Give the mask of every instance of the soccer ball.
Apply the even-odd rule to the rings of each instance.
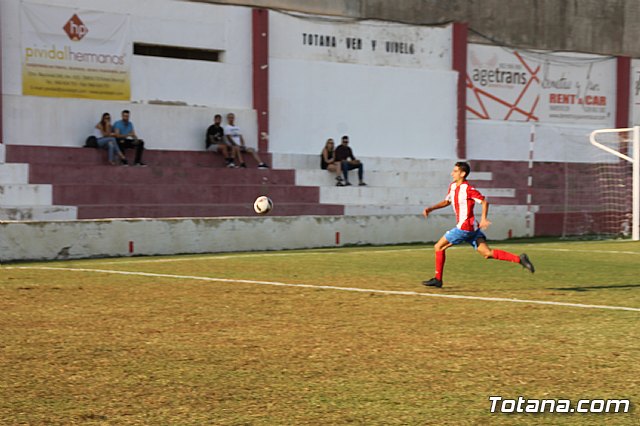
[[[273,206],[273,202],[272,201],[269,197],[265,196],[260,196],[255,200],[254,205],[254,209],[256,213],[263,215],[268,213],[272,210]]]

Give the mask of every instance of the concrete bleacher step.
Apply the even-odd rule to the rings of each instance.
[[[218,152],[196,151],[180,151],[158,150],[150,150],[145,151],[144,162],[150,165],[165,166],[179,166],[184,168],[189,166],[208,167],[224,167],[224,159]],[[257,163],[250,154],[244,154],[244,159],[246,164],[249,169],[253,169],[257,168]],[[271,166],[271,155],[267,153],[259,153],[261,159]],[[130,153],[129,156],[132,157],[134,153]]]
[[[19,191],[36,193],[38,188],[53,184],[49,189],[49,199],[43,198],[19,211],[10,210],[13,217],[35,215],[35,210],[30,212],[25,209],[41,207],[42,213],[48,205],[50,215],[76,215],[81,219],[145,217],[253,216],[253,200],[260,195],[269,195],[276,205],[273,215],[350,215],[373,214],[391,215],[420,214],[425,206],[442,200],[449,184],[452,160],[363,157],[367,186],[335,187],[335,174],[319,169],[319,155],[277,154],[262,156],[276,168],[260,170],[252,158],[247,157],[248,169],[228,169],[224,167],[224,160],[219,154],[202,151],[170,151],[146,150],[144,158],[147,167],[108,166],[106,150],[75,147],[39,147],[10,145],[7,150],[7,160],[29,162],[28,166],[13,164],[0,175],[15,182],[6,185],[14,185],[2,206],[16,207],[16,199],[30,204],[32,199]],[[522,205],[523,192],[512,188],[496,187],[505,182],[494,179],[500,168],[490,167],[483,171],[473,172],[470,181],[487,196],[492,204]],[[357,184],[356,171],[351,171],[352,183]],[[19,181],[26,181],[30,184],[21,189]],[[134,154],[130,149],[127,154],[131,161]]]
[[[29,184],[29,165],[18,163],[2,163],[0,167],[0,220],[26,220],[35,221],[62,220],[72,220],[76,218],[77,210],[74,206],[52,206],[52,186],[47,184]]]
[[[117,183],[158,184],[181,183],[228,185],[262,184],[281,185],[293,185],[295,181],[293,170],[269,170],[253,168],[242,169],[238,168],[234,169],[219,167],[191,167],[161,166],[153,165],[144,167],[83,164],[31,164],[29,176],[31,182],[36,183],[46,182],[54,184],[64,184],[81,183],[86,184]]]
[[[31,221],[45,221],[68,220],[73,220],[77,219],[77,207],[73,206],[9,206],[3,205],[0,209],[0,220]]]
[[[422,214],[425,208],[426,207],[435,203],[429,203],[425,204],[346,204],[344,207],[344,214],[347,215],[359,216],[364,215],[401,215]],[[492,213],[497,207],[507,207],[522,206],[513,199],[504,199],[499,202],[499,205],[491,204],[491,209]],[[446,207],[438,212],[440,213],[447,212],[453,213],[451,207]],[[476,216],[481,212],[476,208]]]
[[[443,189],[395,187],[361,187],[357,186],[343,187],[333,187],[320,187],[320,202],[325,203],[351,205],[364,205],[368,204],[377,205],[427,205],[434,204],[444,199],[446,192],[446,187]],[[508,188],[478,188],[483,194],[491,199],[498,198],[509,198],[515,196],[515,190]]]
[[[367,215],[422,215],[425,206],[421,205],[347,205],[345,208],[345,215],[358,216]],[[504,213],[512,213],[518,211],[524,214],[527,212],[527,206],[517,205],[492,205],[491,210],[490,217],[493,217],[497,212]],[[455,214],[451,206],[430,213],[431,215],[446,216],[451,216],[455,221]],[[480,211],[476,210],[476,217],[479,218]],[[537,211],[533,207],[532,211]]]
[[[449,174],[438,171],[427,170],[421,171],[397,171],[371,170],[365,172],[364,179],[368,186],[379,187],[385,186],[389,187],[438,188],[446,190],[451,181]],[[337,174],[319,169],[311,170],[299,169],[295,173],[295,181],[297,185],[335,186],[336,182],[335,178]],[[472,183],[477,185],[491,180],[493,175],[489,172],[480,172],[473,175]],[[350,181],[354,183],[358,182],[356,169],[349,172]]]
[[[364,157],[360,158],[364,165],[364,179],[367,184],[366,188],[357,186],[357,170],[350,171],[351,187],[336,187],[336,173],[320,169],[320,154],[273,154],[273,162],[275,166],[296,169],[296,184],[320,186],[320,202],[325,203],[336,203],[345,205],[345,215],[395,215],[420,213],[426,205],[435,204],[443,199],[451,180],[450,174],[455,160],[445,159],[376,158]],[[495,179],[495,169],[479,163],[484,170],[472,171],[469,181],[487,197],[492,204],[511,205],[523,204],[525,192],[518,190],[519,186],[504,188],[505,180],[499,181]]]
[[[44,184],[2,184],[0,187],[0,206],[37,206],[52,205],[52,186]]]
[[[252,204],[259,195],[267,195],[274,200],[294,200],[301,203],[317,203],[319,199],[319,188],[284,185],[237,185],[233,186],[209,184],[163,184],[153,191],[148,184],[140,184],[132,183],[125,185],[99,184],[86,185],[82,184],[65,184],[55,185],[53,191],[53,201],[57,204],[83,205],[88,204],[179,204],[183,205],[208,203],[215,204],[235,204],[240,202]]]
[[[368,215],[401,215],[422,214],[422,213],[426,205],[404,204],[351,204],[349,205],[345,205],[344,209],[345,215],[359,216]]]
[[[96,165],[107,164],[107,149],[72,147],[42,147],[22,145],[8,145],[5,161],[13,163],[46,164],[91,164]],[[202,151],[162,150],[145,149],[143,156],[144,163],[157,166],[194,167],[224,167],[224,160],[220,154],[212,152]],[[257,164],[250,155],[245,155],[246,164],[250,168],[256,168]],[[128,149],[125,154],[131,164],[134,159],[134,150]],[[271,160],[270,154],[260,154],[263,160],[269,164]]]
[[[367,170],[390,171],[396,172],[399,171],[416,172],[428,170],[429,171],[438,171],[448,175],[454,166],[451,160],[431,159],[398,158],[380,157],[358,157],[364,165],[365,174]],[[315,170],[320,168],[320,153],[316,154],[290,154],[272,153],[272,161],[275,168]]]
[[[153,204],[119,205],[115,204],[105,205],[79,205],[78,210],[78,219],[115,218],[154,217],[170,218],[175,217],[214,217],[237,216],[257,216],[251,203],[237,203],[235,204],[219,204],[159,205]],[[344,215],[344,206],[312,203],[274,202],[274,209],[268,215],[273,216],[323,215]]]
[[[0,163],[0,184],[25,184],[29,183],[29,168],[28,164],[8,163]]]
[[[244,216],[253,215],[253,202],[258,195],[269,195],[274,201],[276,215],[342,215],[345,206],[319,203],[319,187],[295,185],[295,170],[258,169],[255,160],[249,156],[245,158],[248,168],[229,169],[225,167],[224,160],[219,154],[205,151],[165,151],[146,149],[142,160],[149,166],[144,167],[107,165],[107,150],[93,148],[10,145],[7,149],[7,161],[29,163],[28,181],[32,183],[52,184],[50,191],[51,202],[64,206],[71,205],[78,208],[66,209],[82,219],[120,217],[154,217]],[[271,159],[270,154],[260,155],[269,164]],[[127,150],[130,163],[133,158],[133,150]]]

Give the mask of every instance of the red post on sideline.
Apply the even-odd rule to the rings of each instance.
[[[335,235],[335,244],[338,245],[340,244],[340,232],[336,232]]]
[[[129,241],[129,252],[131,255],[134,251],[134,243],[133,241]]]

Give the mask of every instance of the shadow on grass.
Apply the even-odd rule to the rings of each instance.
[[[560,288],[550,288],[551,290],[568,291],[583,292],[596,290],[611,289],[623,289],[636,288],[640,288],[640,284],[626,284],[624,285],[613,285],[591,286],[564,287]]]

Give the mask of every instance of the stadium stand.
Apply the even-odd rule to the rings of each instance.
[[[392,215],[421,214],[423,208],[442,199],[450,180],[451,160],[363,157],[367,187],[335,187],[335,174],[319,169],[319,155],[289,154],[274,154],[266,156],[274,168],[260,171],[249,157],[247,169],[227,169],[221,156],[210,152],[159,150],[146,150],[145,157],[148,167],[112,166],[106,163],[106,151],[88,148],[9,145],[7,149],[7,163],[0,170],[0,182],[4,186],[2,217],[6,220],[71,220],[76,219],[253,216],[252,202],[259,195],[267,194],[277,203],[273,214],[279,216],[312,215]],[[522,174],[522,165],[514,163],[512,172],[504,163],[476,162],[470,180],[496,205],[526,205],[526,174]],[[499,185],[507,181],[514,187],[504,188]]]
[[[365,179],[368,187],[335,187],[335,174],[319,169],[319,155],[283,154],[273,154],[274,167],[296,169],[296,185],[320,185],[320,203],[335,203],[345,205],[345,215],[386,215],[421,214],[425,206],[443,199],[450,181],[450,173],[453,166],[452,160],[360,157],[365,166]],[[494,185],[491,172],[477,172],[473,171],[469,180],[496,204],[515,204],[515,190],[511,188],[499,188]]]
[[[267,194],[278,201],[276,214],[284,216],[303,215],[339,215],[344,213],[344,207],[337,204],[320,204],[318,186],[301,186],[295,184],[295,172],[291,170],[261,170],[248,158],[248,169],[226,169],[220,155],[207,152],[187,151],[147,150],[144,158],[149,167],[113,166],[106,164],[106,151],[88,148],[11,145],[7,147],[7,163],[23,163],[8,165],[20,171],[23,182],[28,169],[28,185],[22,184],[22,192],[32,191],[33,197],[20,196],[22,203],[16,207],[20,212],[7,212],[16,219],[45,220],[37,212],[46,206],[50,210],[60,212],[60,217],[50,217],[46,220],[67,219],[133,218],[247,216],[254,215],[252,203],[257,196]],[[5,197],[3,205],[13,204]]]

